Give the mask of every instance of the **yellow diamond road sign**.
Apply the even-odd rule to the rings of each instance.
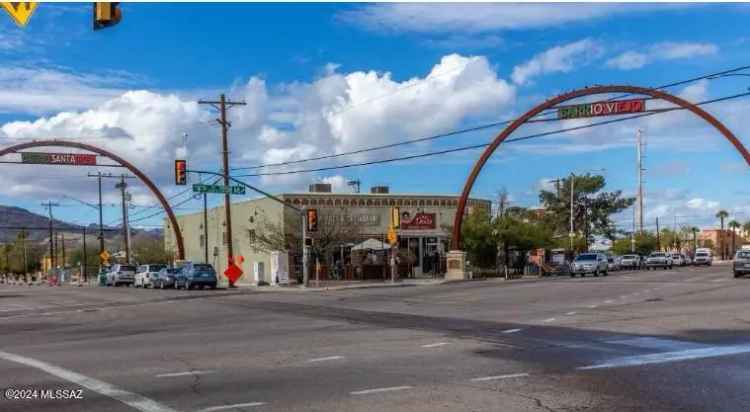
[[[101,252],[99,256],[100,257],[102,261],[108,261],[111,256],[110,255],[106,250],[105,250]]]
[[[2,6],[18,26],[25,27],[29,21],[38,4],[37,2],[0,2]]]

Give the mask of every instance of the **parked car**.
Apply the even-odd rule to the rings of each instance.
[[[711,266],[712,264],[712,256],[710,252],[702,250],[698,250],[695,255],[694,259],[693,260],[693,265],[697,266],[702,265]]]
[[[153,287],[154,283],[158,278],[159,271],[167,266],[166,265],[160,264],[152,264],[148,265],[142,265],[138,267],[134,279],[134,287],[142,287],[144,288]]]
[[[107,286],[115,286],[126,285],[131,286],[134,282],[135,266],[126,264],[115,264],[112,268],[107,275]]]
[[[622,268],[641,269],[641,256],[634,254],[629,254],[627,255],[623,255],[620,260],[620,267]]]
[[[672,259],[670,255],[666,253],[662,252],[652,252],[646,260],[646,267],[648,271],[654,268],[660,267],[664,269],[671,269],[673,265]]]
[[[175,287],[175,281],[176,277],[180,275],[183,269],[184,268],[171,268],[165,267],[158,272],[157,278],[154,282],[154,287],[162,289]]]
[[[736,252],[733,261],[733,273],[735,278],[742,276],[750,272],[750,250],[740,250]]]
[[[570,276],[573,277],[578,274],[584,277],[588,273],[598,276],[601,272],[605,277],[608,273],[608,266],[607,257],[600,253],[595,253],[584,253],[577,256],[572,263],[572,270]]]
[[[674,266],[684,266],[685,262],[684,258],[681,254],[677,253],[672,253],[671,256],[672,261]]]
[[[217,285],[217,279],[215,269],[209,264],[194,264],[181,271],[175,278],[175,288],[178,289],[182,288],[189,290],[195,287],[203,288],[208,287],[212,289],[215,289]]]
[[[619,257],[616,257],[610,256],[607,258],[608,264],[608,271],[616,271],[620,270]]]

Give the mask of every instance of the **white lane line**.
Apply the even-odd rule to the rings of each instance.
[[[158,378],[176,377],[185,376],[203,375],[208,374],[216,372],[212,370],[195,370],[191,371],[177,372],[160,374],[154,375]]]
[[[308,363],[319,362],[342,359],[345,357],[341,356],[331,356],[327,357],[315,358],[307,360]]]
[[[606,304],[610,304],[614,302],[613,300],[605,300],[604,303]]]
[[[715,279],[711,281],[713,282],[723,282],[727,279],[723,279],[723,278],[721,279]]]
[[[557,319],[555,318],[548,318],[541,321],[544,323],[548,323],[553,322]]]
[[[739,354],[750,353],[750,345],[746,344],[744,345],[736,345],[721,347],[714,347],[676,351],[617,358],[609,362],[576,368],[580,370],[586,370],[623,367],[665,363],[678,361],[699,359]]]
[[[144,412],[177,412],[176,410],[141,395],[123,390],[105,382],[38,360],[6,352],[0,351],[0,358],[9,361],[18,363],[41,370],[49,374],[86,388],[92,391],[119,401],[137,410]]]
[[[576,314],[578,312],[572,311],[571,312],[567,312],[566,315],[568,316],[572,316]]]
[[[354,396],[371,394],[376,393],[389,392],[405,390],[413,388],[411,386],[399,386],[395,387],[390,387],[378,388],[356,391],[350,392],[350,395],[354,395]]]
[[[516,333],[522,330],[523,329],[506,329],[508,330],[504,330],[500,333],[509,334]]]
[[[252,407],[264,405],[266,404],[263,402],[252,402],[248,403],[244,403],[228,405],[217,406],[200,409],[199,412],[212,412],[230,409],[237,409],[247,407]]]
[[[479,382],[497,380],[516,378],[529,376],[529,374],[527,373],[517,373],[515,374],[501,375],[481,377],[470,379],[470,381],[475,382]]]
[[[447,342],[439,342],[437,343],[422,345],[420,346],[423,348],[432,348],[451,344]]]
[[[593,309],[598,307],[598,305],[591,305],[587,306],[588,308]]]

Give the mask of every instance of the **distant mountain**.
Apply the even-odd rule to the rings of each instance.
[[[27,228],[28,238],[31,241],[49,241],[49,236],[48,228],[49,226],[49,217],[34,213],[22,208],[11,206],[6,206],[0,205],[0,242],[10,241],[16,238],[20,232],[20,228]],[[63,232],[78,235],[76,236],[70,236],[70,239],[76,238],[80,238],[80,227],[54,218],[53,225],[56,232]],[[131,231],[133,238],[140,237],[161,238],[163,230],[159,229],[145,230],[132,228]],[[121,230],[112,230],[104,232],[104,238],[110,243],[116,243],[121,240]],[[91,234],[89,241],[94,241],[98,232],[98,224],[91,224],[86,227],[87,232]],[[104,227],[108,229],[120,229],[116,227]]]

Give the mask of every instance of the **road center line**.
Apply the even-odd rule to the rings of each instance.
[[[158,378],[174,377],[187,376],[202,375],[214,373],[216,371],[210,370],[196,370],[192,371],[176,372],[171,373],[167,373],[155,375]]]
[[[22,364],[28,366],[41,370],[49,374],[86,388],[92,391],[119,401],[137,410],[144,412],[177,412],[176,410],[141,395],[120,389],[108,383],[41,361],[35,359],[0,351],[0,359]]]
[[[350,392],[350,395],[354,395],[354,396],[371,394],[376,393],[388,392],[405,390],[413,388],[411,386],[399,386],[395,387],[390,387],[378,388],[356,391]]]
[[[331,356],[327,357],[315,358],[307,360],[308,363],[319,362],[342,359],[345,357],[341,356]]]
[[[586,370],[612,368],[664,363],[687,360],[691,360],[731,355],[739,354],[750,353],[750,344],[719,347],[714,347],[667,352],[618,358],[609,362],[576,368],[580,370]]]
[[[598,305],[589,305],[588,308],[593,309],[598,307]]]
[[[605,300],[604,302],[605,304],[609,304],[613,303],[613,300]]]
[[[523,329],[506,329],[508,330],[504,330],[500,333],[509,334],[510,334],[518,332],[522,330]]]
[[[218,406],[210,407],[199,410],[199,412],[212,412],[230,409],[237,409],[247,407],[252,407],[264,405],[266,404],[263,402],[252,402],[248,403],[244,403]]]
[[[470,381],[475,382],[479,382],[497,380],[516,378],[521,377],[526,377],[530,375],[527,373],[518,373],[514,374],[501,375],[481,377],[470,379]]]
[[[552,322],[556,320],[556,318],[549,318],[545,319],[541,322],[548,323]]]
[[[420,346],[423,348],[432,348],[451,344],[447,342],[439,342],[437,343],[422,345]]]
[[[578,312],[572,311],[571,312],[567,312],[566,315],[568,316],[572,316],[576,314]]]

